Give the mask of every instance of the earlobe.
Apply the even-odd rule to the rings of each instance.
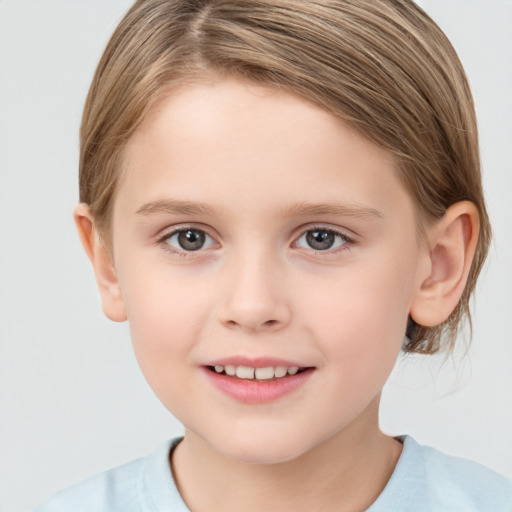
[[[461,201],[451,206],[442,218],[430,227],[427,234],[428,244],[426,257],[428,262],[426,275],[420,277],[418,286],[414,295],[410,313],[412,318],[416,323],[426,327],[436,326],[446,321],[458,304],[465,287],[477,245],[479,230],[479,216],[475,205],[468,201]]]
[[[112,258],[102,242],[95,226],[94,219],[87,204],[81,203],[76,206],[74,212],[74,219],[81,242],[88,257],[92,264],[101,298],[103,312],[110,319],[117,322],[125,321],[127,317],[121,292]]]

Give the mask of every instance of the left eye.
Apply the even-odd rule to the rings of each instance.
[[[302,248],[310,248],[319,251],[323,251],[339,247],[343,245],[348,241],[347,237],[335,231],[326,229],[314,229],[306,232],[297,240],[296,245]]]
[[[195,251],[209,248],[213,246],[213,239],[203,231],[195,229],[175,230],[165,241],[167,244],[180,251]]]

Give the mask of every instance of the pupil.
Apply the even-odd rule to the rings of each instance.
[[[315,230],[309,232],[306,236],[307,241],[310,246],[314,249],[319,250],[325,250],[330,248],[334,243],[335,239],[335,235],[331,232],[324,230]]]
[[[200,249],[204,245],[205,239],[205,234],[199,231],[187,230],[179,233],[178,238],[179,243],[182,248],[189,251],[194,251]]]

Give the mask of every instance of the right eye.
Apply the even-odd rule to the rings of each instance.
[[[172,231],[163,241],[168,245],[179,252],[183,251],[188,252],[196,251],[202,249],[207,249],[213,246],[214,243],[212,238],[203,231],[201,230],[190,228]]]

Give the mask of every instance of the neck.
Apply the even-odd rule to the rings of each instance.
[[[358,420],[311,450],[290,461],[273,464],[253,464],[225,458],[191,431],[186,431],[184,440],[176,447],[171,462],[174,476],[181,494],[188,507],[195,512],[236,511],[252,512],[270,509],[284,512],[291,511],[297,512],[315,510],[346,512],[365,510],[373,503],[382,491],[390,478],[401,452],[401,443],[385,435],[378,429],[378,398]]]

